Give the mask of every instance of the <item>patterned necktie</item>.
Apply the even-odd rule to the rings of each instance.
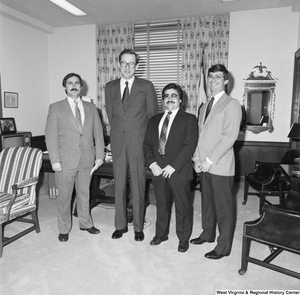
[[[125,82],[126,86],[123,93],[122,102],[123,112],[125,113],[127,109],[129,101],[129,92],[128,81]]]
[[[214,101],[214,97],[211,97],[210,101],[209,102],[208,106],[206,110],[205,118],[204,122],[205,121],[210,112]]]
[[[159,146],[158,150],[161,155],[164,155],[165,153],[166,138],[167,134],[168,127],[170,116],[173,113],[169,111],[163,123],[162,129],[160,135],[159,142]]]
[[[78,105],[78,101],[76,101],[75,104],[75,116],[78,128],[80,132],[81,134],[82,132],[82,124],[81,115]]]

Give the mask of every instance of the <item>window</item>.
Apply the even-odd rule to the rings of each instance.
[[[161,96],[161,92],[164,86],[170,83],[180,83],[181,79],[181,71],[182,53],[181,49],[182,45],[182,35],[180,25],[180,21],[169,21],[167,22],[155,22],[135,24],[134,32],[135,38],[134,50],[140,57],[139,67],[136,71],[137,76],[151,81],[154,85],[157,95],[159,103],[159,112],[163,111]]]

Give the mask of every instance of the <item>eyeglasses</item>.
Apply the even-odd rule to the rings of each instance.
[[[136,64],[134,62],[130,62],[128,63],[125,61],[121,61],[120,64],[122,68],[126,68],[127,64],[129,67],[130,68],[134,68]]]
[[[167,94],[163,94],[162,98],[163,96],[163,99],[170,97],[169,96],[172,98],[177,98],[180,96],[178,94],[174,93],[170,94],[172,95]]]
[[[213,79],[220,80],[225,77],[222,75],[215,75],[209,74],[208,77],[208,79]]]

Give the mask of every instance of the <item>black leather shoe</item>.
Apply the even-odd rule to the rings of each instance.
[[[58,238],[60,242],[67,242],[69,238],[69,234],[59,234]]]
[[[207,242],[210,243],[214,242],[212,241],[205,241],[203,240],[199,237],[191,240],[190,241],[191,244],[200,245]]]
[[[220,259],[229,255],[218,254],[214,249],[213,251],[206,253],[204,256],[209,259],[213,259],[217,260],[215,259]]]
[[[115,231],[112,235],[112,239],[118,239],[122,237],[124,233],[127,233],[128,231],[128,227],[127,227],[122,230],[115,230]]]
[[[181,252],[186,252],[188,250],[189,246],[189,245],[188,241],[180,241],[178,247],[178,251]]]
[[[85,231],[86,231],[91,234],[99,234],[100,232],[100,230],[96,228],[94,226],[90,228],[80,228],[80,230]]]
[[[159,245],[160,243],[168,240],[168,236],[164,237],[159,237],[155,236],[150,243],[150,245],[155,246],[155,245]]]
[[[144,239],[144,235],[143,231],[139,231],[141,232],[136,232],[134,233],[134,237],[135,241],[143,241]]]

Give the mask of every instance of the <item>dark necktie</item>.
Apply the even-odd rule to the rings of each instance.
[[[208,106],[206,110],[205,118],[204,122],[205,121],[210,112],[213,105],[214,100],[214,96],[213,98],[212,96],[209,102]]]
[[[125,82],[126,86],[124,90],[122,98],[122,102],[123,112],[125,113],[127,109],[129,101],[129,92],[128,81]]]
[[[76,101],[75,104],[75,116],[78,128],[80,132],[81,134],[82,132],[82,124],[81,115],[78,105],[78,101]]]
[[[158,150],[161,155],[164,155],[165,153],[166,138],[167,134],[168,127],[170,116],[173,113],[169,111],[163,123],[162,129],[160,135],[159,142],[159,146]]]

